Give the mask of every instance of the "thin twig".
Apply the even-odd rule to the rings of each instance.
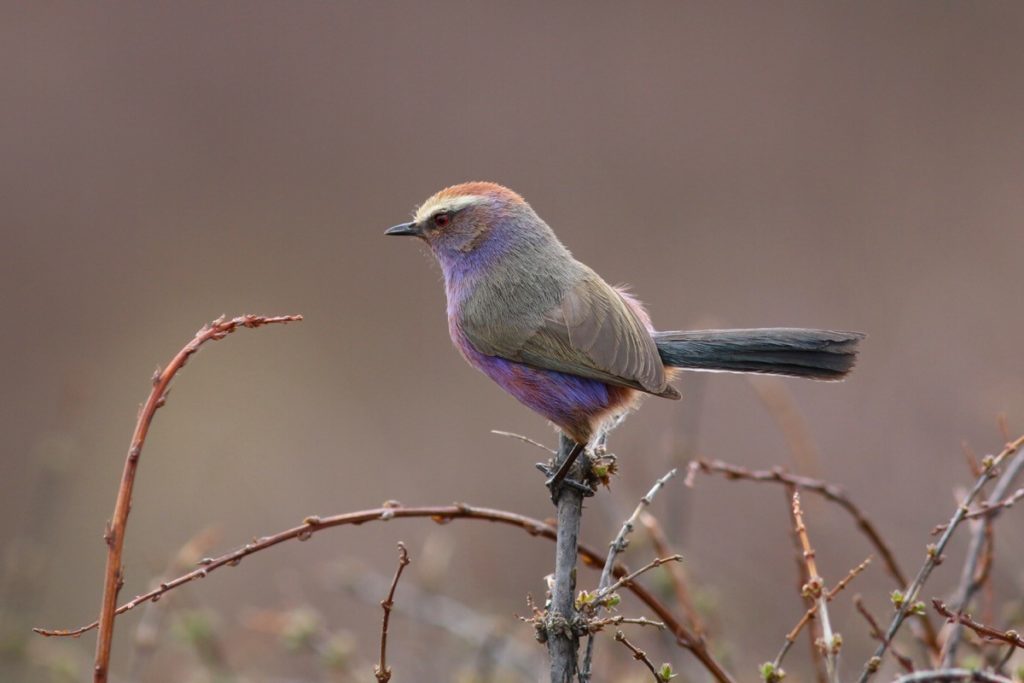
[[[885,634],[885,638],[865,665],[857,683],[865,683],[878,668],[885,653],[894,636],[906,618],[916,607],[919,591],[940,559],[951,537],[972,503],[987,482],[994,477],[1003,461],[1018,450],[1024,443],[1024,435],[1014,442],[1007,444],[998,455],[985,457],[982,464],[983,471],[951,518],[947,528],[936,544],[928,547],[925,561],[912,583],[901,597],[895,614]],[[974,577],[973,566],[968,576]],[[1006,492],[1001,492],[997,500],[1001,499]],[[964,600],[957,603],[962,605]]]
[[[854,596],[853,600],[855,607],[868,623],[870,636],[880,642],[884,642],[884,636],[876,619],[864,603],[860,594]],[[890,649],[893,655],[904,669],[909,673],[913,673],[915,670],[912,660],[908,657],[904,655],[893,645]]]
[[[960,683],[964,682],[977,683],[1014,683],[1009,678],[973,669],[957,668],[942,669],[923,671],[919,671],[899,677],[893,683]]]
[[[816,609],[815,602],[813,598],[805,593],[804,587],[810,580],[804,558],[802,541],[794,525],[790,525],[790,536],[795,552],[795,561],[797,569],[797,579],[796,586],[798,595],[808,600],[811,609]],[[811,661],[814,668],[815,680],[819,683],[828,683],[828,675],[825,662],[821,656],[818,644],[819,637],[813,623],[808,622],[808,628],[806,629]],[[798,490],[796,486],[786,483],[783,487],[787,512],[792,516],[792,501]],[[787,640],[783,644],[782,655],[793,644]],[[775,664],[781,664],[781,657]]]
[[[598,592],[608,586],[617,555],[623,552],[629,544],[628,537],[633,531],[636,523],[643,511],[650,506],[655,496],[665,484],[677,474],[677,470],[673,469],[656,481],[648,492],[643,496],[630,516],[625,520],[616,537],[610,544],[606,561],[598,585]],[[588,636],[585,654],[580,674],[580,683],[586,683],[590,681],[594,639],[592,631]]]
[[[594,597],[595,602],[599,602],[609,595],[613,593],[619,588],[624,586],[628,587],[632,585],[636,578],[649,571],[666,563],[683,561],[682,555],[677,554],[671,556],[655,558],[646,565],[631,573],[624,575],[615,582],[604,588],[597,591]]]
[[[793,628],[785,637],[783,645],[774,660],[768,665],[762,666],[762,673],[766,675],[770,683],[774,683],[781,680],[785,676],[781,668],[782,661],[794,643],[800,632],[814,617],[822,604],[822,600],[818,600],[807,609]],[[819,588],[823,602],[831,602],[840,592],[846,588],[853,579],[865,570],[872,560],[870,556],[861,563],[849,571],[846,576],[837,583],[832,589],[827,591],[823,587]],[[825,641],[826,646],[830,641]]]
[[[700,459],[690,463],[686,481],[687,485],[692,485],[697,473],[720,474],[731,480],[743,480],[757,482],[772,482],[784,485],[791,485],[804,490],[810,491],[839,506],[851,516],[858,527],[878,553],[887,572],[899,585],[906,586],[908,582],[892,551],[874,525],[851,499],[842,488],[817,479],[790,474],[778,468],[768,471],[760,471],[752,470],[718,460],[711,461]],[[924,632],[922,636],[926,645],[933,653],[938,654],[940,650],[937,634],[929,619],[923,618],[922,625]]]
[[[625,520],[617,536],[610,545],[605,563],[598,586],[599,590],[608,586],[611,579],[611,575],[617,555],[624,551],[629,546],[628,536],[633,532],[636,523],[644,509],[650,506],[654,498],[660,490],[671,479],[676,476],[678,470],[672,469],[656,481],[649,491],[642,497],[630,517]]]
[[[153,374],[151,391],[139,414],[126,459],[111,521],[107,525],[104,538],[108,549],[94,666],[94,683],[103,683],[107,680],[118,594],[124,582],[122,558],[125,535],[138,463],[150,425],[157,410],[165,404],[171,380],[204,342],[222,339],[239,327],[254,328],[268,324],[301,321],[302,315],[272,317],[246,315],[227,320],[222,317],[205,326],[177,353],[163,370]]]
[[[517,680],[539,680],[541,667],[534,647],[510,636],[510,626],[507,620],[483,612],[452,597],[406,583],[403,587],[402,602],[402,618],[438,628],[464,642],[471,652],[477,653],[475,657],[477,668],[490,672],[496,667],[507,668],[518,676]],[[351,566],[331,577],[328,589],[333,591],[340,588],[364,603],[378,605],[381,596],[388,590],[392,577]],[[478,680],[491,680],[493,673],[481,679],[478,672]]]
[[[981,623],[973,619],[967,614],[952,612],[940,599],[932,599],[932,605],[937,611],[951,622],[961,624],[971,629],[981,636],[989,640],[997,640],[1010,645],[1013,648],[1024,648],[1024,640],[1018,632],[1014,630],[1001,631],[995,628]]]
[[[550,455],[557,452],[547,446],[524,435],[500,430],[491,430],[491,433],[500,436],[507,437],[519,440],[534,446],[546,452]]]
[[[822,628],[823,641],[820,649],[825,658],[829,680],[833,683],[838,683],[838,651],[841,643],[841,639],[836,638],[833,633],[827,607],[827,598],[824,593],[824,581],[818,572],[815,557],[815,552],[810,542],[801,508],[799,492],[794,492],[792,500],[792,512],[795,524],[795,532],[799,537],[803,551],[803,557],[807,568],[808,582],[804,585],[802,590],[804,594],[815,600],[818,614]]]
[[[641,662],[649,669],[657,683],[664,683],[666,679],[660,674],[645,652],[633,645],[625,636],[623,632],[620,630],[616,632],[615,640],[623,644],[631,652],[634,659]]]
[[[964,515],[964,520],[969,520],[986,517],[991,517],[996,515],[1004,509],[1012,507],[1015,503],[1024,498],[1024,488],[1020,488],[1013,493],[1002,500],[991,504],[987,501],[981,503],[978,508],[969,512]],[[937,535],[947,528],[947,524],[942,524],[935,526],[932,530],[932,535]]]
[[[999,501],[1003,501],[1014,482],[1024,469],[1024,450],[1020,450],[1024,442],[1024,435],[1006,445],[1001,453],[997,455],[978,480],[982,486],[989,479],[997,475],[996,468],[1004,460],[1019,450],[993,489],[987,500],[992,510],[985,520],[991,522],[1004,508],[996,506]],[[983,550],[986,546],[986,526],[981,526],[972,534],[956,592],[951,601],[960,610],[966,609],[981,583],[977,569]],[[942,666],[951,666],[954,661],[962,633],[961,625],[956,624],[947,638],[942,659]]]
[[[608,626],[626,624],[642,626],[651,626],[660,629],[665,629],[665,623],[650,620],[644,617],[631,618],[620,615],[615,616],[598,619],[590,620],[587,625],[589,631],[592,633],[600,631]]]
[[[387,596],[380,604],[383,610],[383,619],[382,623],[379,664],[374,667],[374,672],[378,683],[389,683],[393,671],[386,665],[386,654],[390,615],[394,604],[394,597],[397,586],[404,569],[411,562],[405,544],[398,541],[399,557],[398,565]]]

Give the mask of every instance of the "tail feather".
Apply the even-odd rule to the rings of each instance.
[[[659,353],[666,366],[695,370],[773,374],[824,380],[839,380],[845,378],[856,362],[858,344],[865,336],[859,333],[795,328],[764,328],[756,329],[683,331],[657,332],[653,334]]]

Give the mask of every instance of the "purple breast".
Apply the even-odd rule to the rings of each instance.
[[[636,392],[629,389],[610,385],[600,381],[551,370],[537,368],[496,356],[488,356],[478,352],[465,336],[452,315],[448,320],[451,338],[468,362],[488,376],[506,391],[522,403],[560,427],[578,441],[587,442],[602,419],[631,402]]]

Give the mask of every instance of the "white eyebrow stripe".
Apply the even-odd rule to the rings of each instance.
[[[418,209],[415,216],[415,222],[420,222],[426,219],[439,210],[457,211],[472,205],[480,203],[486,200],[486,197],[481,195],[459,195],[454,197],[448,197],[437,200],[432,200],[427,202]]]

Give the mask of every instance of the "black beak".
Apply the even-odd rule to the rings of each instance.
[[[393,226],[386,231],[384,235],[416,236],[422,236],[422,230],[414,221]]]

